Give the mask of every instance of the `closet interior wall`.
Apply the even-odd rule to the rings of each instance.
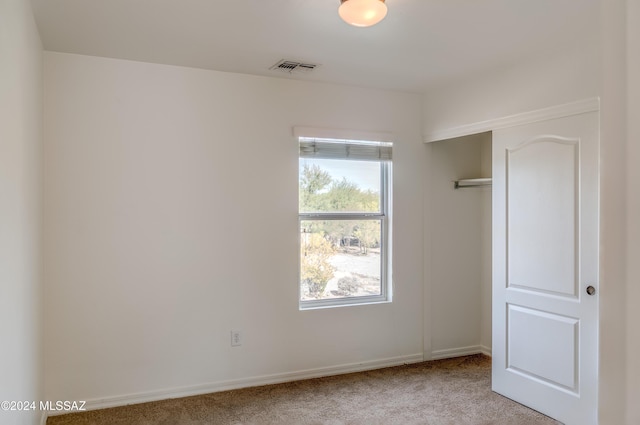
[[[491,133],[487,132],[448,140],[430,143],[430,193],[427,202],[430,220],[430,243],[431,261],[427,271],[430,284],[431,301],[430,305],[432,329],[431,338],[431,358],[451,357],[476,352],[491,353],[491,186],[454,189],[454,181],[461,179],[491,177]]]

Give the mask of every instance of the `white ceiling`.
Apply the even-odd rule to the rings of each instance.
[[[294,74],[290,78],[417,92],[422,92],[440,83],[510,65],[524,60],[597,42],[599,23],[600,0],[386,0],[389,10],[387,17],[377,26],[366,28],[351,27],[340,20],[337,13],[340,0],[31,0],[45,50],[117,58],[278,77],[291,76],[268,69],[282,58],[322,64],[309,75]]]

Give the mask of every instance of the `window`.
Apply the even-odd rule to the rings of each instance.
[[[392,144],[387,142],[372,142],[326,139],[316,139],[299,137],[299,209],[300,255],[299,295],[300,309],[391,301],[390,278],[390,188]]]

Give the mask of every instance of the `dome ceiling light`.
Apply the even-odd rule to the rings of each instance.
[[[351,25],[359,27],[368,27],[378,23],[387,15],[387,7],[384,0],[341,0],[341,4],[339,7],[339,15],[344,21]]]

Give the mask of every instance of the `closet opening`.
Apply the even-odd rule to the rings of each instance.
[[[430,143],[429,197],[427,203],[430,226],[431,262],[430,266],[432,342],[432,358],[436,359],[478,353],[491,355],[492,339],[492,315],[491,311],[492,295],[492,191],[491,187],[492,167],[492,132],[487,132]]]

